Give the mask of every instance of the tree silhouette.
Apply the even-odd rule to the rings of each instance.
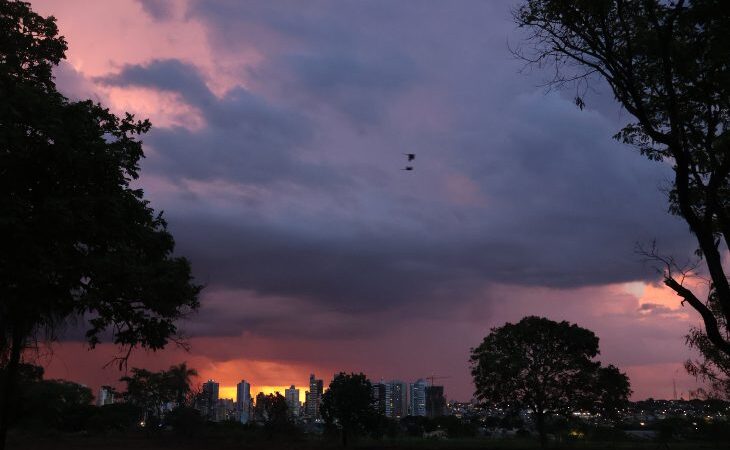
[[[99,343],[103,332],[109,331],[113,342],[123,349],[118,359],[122,364],[135,346],[158,350],[177,338],[175,320],[198,308],[199,286],[193,284],[188,260],[173,255],[174,241],[162,216],[150,207],[141,190],[129,187],[138,176],[143,144],[136,138],[150,129],[149,121],[136,121],[131,114],[121,118],[91,101],[71,102],[57,91],[50,71],[65,56],[66,42],[58,34],[54,17],[44,18],[34,13],[26,2],[0,0],[0,250],[0,408],[0,450],[4,448],[12,397],[22,355],[28,345],[40,339],[52,338],[69,317],[89,320],[86,337],[91,347]]]
[[[530,0],[523,2],[514,15],[517,24],[530,32],[528,40],[532,47],[519,49],[517,53],[533,64],[554,66],[554,84],[561,85],[574,81],[584,82],[595,76],[604,79],[611,88],[615,98],[634,119],[615,136],[623,142],[637,147],[648,159],[671,162],[674,173],[673,185],[669,195],[670,212],[684,218],[698,245],[697,254],[702,257],[711,281],[710,295],[704,300],[683,284],[685,273],[678,272],[673,264],[666,264],[663,282],[700,314],[705,328],[691,331],[688,341],[700,350],[714,368],[727,371],[730,354],[730,285],[721,258],[730,241],[730,67],[730,2],[718,0]],[[575,102],[582,108],[586,104],[579,95]]]
[[[188,367],[186,361],[177,365],[171,366],[165,373],[166,384],[168,385],[171,393],[171,401],[173,401],[179,406],[188,406],[189,400],[191,398],[192,386],[192,379],[198,376],[197,370]]]
[[[377,413],[372,395],[372,387],[370,382],[364,374],[347,374],[342,372],[335,376],[328,389],[323,395],[321,409],[324,420],[331,425],[336,424],[341,428],[342,444],[347,447],[349,437],[366,430],[374,423],[374,419]]]
[[[32,384],[24,393],[20,407],[21,414],[18,415],[21,420],[29,420],[37,422],[37,429],[52,429],[77,432],[82,430],[93,408],[91,404],[93,395],[88,387],[64,380],[42,380]]]
[[[123,397],[126,403],[139,407],[144,413],[144,419],[148,420],[152,418],[161,419],[164,404],[169,400],[168,390],[164,382],[164,372],[153,372],[145,369],[137,368],[131,368],[131,376],[124,376],[119,380],[127,384]]]
[[[628,398],[632,393],[629,380],[626,374],[622,373],[618,368],[612,365],[599,368],[594,376],[593,385],[596,389],[598,395],[594,402],[586,405],[585,409],[598,413],[606,419],[616,421],[621,418],[620,414],[622,410],[628,406]]]
[[[123,395],[127,403],[140,407],[144,411],[146,418],[153,417],[157,419],[162,419],[164,407],[168,404],[174,403],[176,407],[183,407],[188,406],[188,400],[191,389],[191,378],[197,377],[197,371],[187,367],[187,363],[183,363],[171,366],[168,370],[153,372],[145,369],[131,368],[131,376],[124,376],[119,380],[126,383],[126,390]]]
[[[278,391],[267,395],[263,406],[267,424],[275,427],[280,426],[289,422],[288,405],[284,396],[282,396]]]
[[[288,405],[285,397],[278,392],[266,395],[262,392],[257,393],[254,411],[254,416],[257,421],[263,422],[265,433],[268,439],[272,439],[276,435],[286,435],[291,433],[294,428],[290,421]]]
[[[515,324],[508,323],[492,330],[479,346],[471,350],[471,371],[476,389],[475,395],[479,399],[512,411],[531,410],[542,446],[546,445],[546,420],[553,415],[569,416],[577,409],[594,410],[613,409],[626,402],[630,392],[628,378],[614,367],[601,368],[600,363],[592,360],[598,353],[598,339],[592,331],[564,321],[559,323],[545,318],[530,316]]]

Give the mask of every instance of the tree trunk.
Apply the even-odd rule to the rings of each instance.
[[[17,378],[22,350],[23,338],[17,328],[14,328],[11,342],[10,355],[7,366],[6,366],[0,379],[0,450],[5,450],[6,446],[6,439],[12,413],[17,382]]]
[[[691,163],[686,156],[686,151],[681,145],[676,143],[669,147],[676,161],[675,172],[675,183],[681,215],[689,225],[692,232],[695,235],[713,283],[720,304],[721,314],[725,321],[730,325],[730,286],[722,264],[722,257],[715,243],[714,229],[713,225],[715,218],[702,218],[692,209],[693,201],[690,186],[690,171]],[[665,278],[665,283],[688,302],[702,317],[707,335],[711,342],[724,354],[730,356],[730,342],[726,340],[722,331],[718,326],[717,318],[713,312],[708,309],[704,302],[698,300],[693,293],[669,277]],[[710,209],[710,204],[705,206]]]
[[[345,427],[343,427],[342,430],[342,443],[343,447],[347,447],[348,441],[347,431]]]
[[[540,445],[542,449],[545,449],[547,445],[547,437],[545,427],[545,420],[544,413],[541,409],[535,411],[536,424],[537,430],[539,435]]]

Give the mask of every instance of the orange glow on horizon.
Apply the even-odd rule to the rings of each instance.
[[[291,386],[251,386],[251,395],[254,399],[258,393],[262,392],[266,395],[278,392],[283,396],[286,388],[287,389]],[[219,398],[228,398],[236,400],[236,386],[219,386]],[[297,387],[299,390],[299,401],[303,403],[305,399],[305,392],[307,389],[301,387]]]

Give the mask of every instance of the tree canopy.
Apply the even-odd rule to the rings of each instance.
[[[254,410],[254,417],[258,420],[263,422],[266,435],[270,439],[277,435],[286,435],[293,432],[294,428],[290,420],[289,407],[285,397],[278,392],[267,394],[260,392],[257,395]]]
[[[598,337],[591,331],[565,321],[558,323],[545,318],[530,316],[515,324],[509,323],[492,330],[479,346],[471,350],[471,371],[476,389],[475,395],[478,399],[512,411],[531,410],[542,442],[545,442],[545,420],[554,414],[569,417],[575,410],[582,410],[606,413],[621,407],[627,402],[630,391],[628,378],[613,366],[602,367],[594,358],[599,354]]]
[[[65,56],[66,42],[58,33],[54,17],[39,17],[26,2],[0,0],[0,249],[0,375],[0,445],[2,449],[12,391],[22,353],[33,340],[55,337],[59,327],[69,318],[80,318],[88,322],[86,337],[91,348],[100,342],[102,334],[109,331],[114,343],[125,349],[122,361],[136,345],[157,351],[177,337],[176,320],[197,309],[200,287],[193,282],[189,261],[173,254],[174,240],[161,213],[154,212],[141,190],[130,184],[139,177],[139,162],[144,154],[139,136],[150,130],[150,123],[128,114],[119,118],[101,105],[88,101],[71,101],[57,91],[51,71]]]
[[[634,119],[615,135],[622,142],[635,146],[650,159],[670,162],[675,174],[669,194],[669,210],[685,220],[698,245],[697,255],[701,257],[711,282],[710,294],[703,299],[683,282],[694,273],[695,267],[676,263],[677,258],[650,251],[647,255],[662,263],[664,283],[700,314],[704,327],[690,331],[688,342],[700,350],[705,358],[705,363],[689,364],[701,376],[727,375],[730,351],[730,287],[722,257],[730,242],[730,85],[730,3],[725,0],[525,0],[514,12],[516,23],[528,32],[528,46],[517,52],[530,62],[555,68],[552,82],[557,85],[599,77],[608,83],[615,98]],[[582,108],[586,102],[579,95],[575,102]]]
[[[341,372],[335,376],[328,389],[322,396],[322,415],[326,423],[331,425],[336,424],[341,428],[343,446],[347,445],[349,437],[368,430],[373,423],[377,413],[372,393],[372,385],[364,374],[348,374]]]
[[[131,368],[131,376],[124,376],[119,380],[126,383],[126,390],[123,395],[125,401],[142,409],[148,417],[154,417],[162,420],[163,412],[168,404],[176,407],[183,407],[191,405],[191,378],[198,376],[197,370],[189,368],[185,362],[181,364],[172,366],[167,370],[155,372],[139,368]]]

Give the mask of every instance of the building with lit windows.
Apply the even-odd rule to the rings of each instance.
[[[321,417],[320,411],[323,389],[323,380],[315,378],[314,374],[311,373],[309,383],[309,391],[307,392],[305,404],[305,415],[312,420],[319,420]]]
[[[385,416],[391,418],[401,418],[408,415],[408,387],[406,383],[397,380],[393,380],[385,383]]]
[[[420,379],[409,385],[409,414],[413,416],[426,416],[426,380]]]

